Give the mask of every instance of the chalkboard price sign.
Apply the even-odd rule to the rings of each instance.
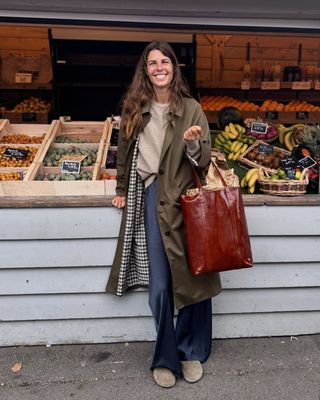
[[[22,115],[22,121],[27,122],[33,122],[37,121],[37,116],[36,112],[23,112]]]
[[[258,145],[258,149],[259,153],[273,153],[273,146],[265,143],[261,143]]]
[[[14,148],[7,148],[3,154],[3,156],[10,158],[14,158],[20,160],[26,160],[29,154],[29,150],[18,149]]]
[[[79,174],[81,167],[81,161],[77,160],[63,160],[61,164],[61,173],[70,173]]]
[[[298,162],[292,157],[287,157],[280,160],[280,164],[282,165],[285,170],[294,169],[298,166]]]
[[[315,160],[312,157],[308,156],[303,158],[298,161],[299,167],[300,165],[303,169],[305,168],[309,168],[317,164]]]
[[[257,122],[252,122],[251,127],[251,132],[259,134],[266,134],[268,130],[268,125],[267,123]]]

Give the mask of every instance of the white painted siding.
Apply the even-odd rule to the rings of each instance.
[[[0,345],[101,342],[148,340],[154,340],[154,328],[147,301],[147,290],[137,290],[119,298],[104,292],[115,250],[121,214],[118,210],[108,207],[54,208],[0,209]],[[320,332],[320,220],[319,206],[246,206],[247,221],[251,237],[255,265],[253,269],[226,272],[221,274],[224,291],[213,300],[213,337],[229,337],[307,334]]]

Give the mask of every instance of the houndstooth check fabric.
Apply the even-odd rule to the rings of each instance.
[[[139,135],[134,150],[132,164],[129,181],[129,185],[127,199],[127,214],[121,263],[118,282],[117,295],[121,296],[126,292],[129,287],[140,285],[149,285],[149,263],[147,251],[144,223],[144,185],[139,175],[136,170],[138,155]]]

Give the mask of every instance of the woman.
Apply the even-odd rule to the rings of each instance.
[[[172,387],[181,375],[189,382],[197,382],[202,376],[202,363],[206,361],[211,351],[211,333],[212,323],[211,298],[221,291],[219,275],[194,276],[188,270],[181,212],[179,202],[180,195],[193,185],[191,162],[195,162],[200,170],[205,168],[210,160],[211,150],[209,126],[200,105],[191,97],[182,77],[176,56],[170,45],[164,42],[151,42],[145,49],[137,65],[135,74],[124,101],[118,147],[117,182],[116,195],[112,202],[115,207],[124,209],[117,249],[107,288],[110,292],[121,296],[127,289],[141,285],[149,285],[149,303],[155,323],[157,337],[151,369],[156,383],[163,387]],[[175,327],[173,320],[175,306],[179,310]]]

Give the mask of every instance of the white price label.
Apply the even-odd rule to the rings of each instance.
[[[241,82],[241,89],[244,90],[250,90],[250,81],[245,80]]]
[[[292,82],[292,90],[310,90],[311,88],[311,82],[301,81],[303,82],[298,81],[296,82]]]
[[[28,83],[32,83],[32,73],[16,73],[15,76],[15,83],[24,83],[22,84]]]
[[[264,81],[262,82],[261,83],[261,89],[264,90],[279,90],[280,88],[280,81]]]

